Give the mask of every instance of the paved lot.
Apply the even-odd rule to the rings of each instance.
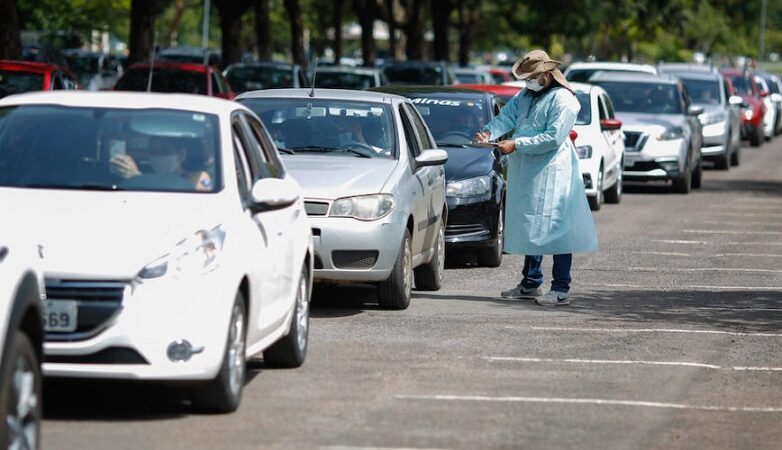
[[[500,269],[473,268],[468,255],[450,255],[444,290],[434,293],[417,293],[408,311],[380,311],[373,303],[373,290],[347,287],[319,293],[313,315],[310,353],[305,366],[296,370],[272,370],[253,360],[242,406],[237,414],[221,416],[193,415],[169,389],[121,383],[65,382],[48,383],[43,437],[45,449],[109,449],[406,448],[427,449],[550,448],[782,448],[782,216],[782,143],[780,139],[759,149],[743,148],[741,166],[728,172],[706,171],[703,189],[688,196],[671,194],[662,186],[634,187],[619,206],[608,205],[595,214],[602,249],[596,254],[577,255],[574,261],[574,306],[553,309],[497,298],[500,291],[518,282],[522,258],[507,255]]]

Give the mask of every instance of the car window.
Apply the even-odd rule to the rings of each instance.
[[[429,130],[417,109],[406,104],[403,106],[405,106],[418,135],[422,150],[436,148],[436,146],[432,140]],[[476,102],[476,104],[480,103],[482,107],[482,102]]]
[[[282,178],[283,174],[281,169],[281,165],[277,159],[273,149],[273,146],[266,137],[266,133],[258,122],[252,117],[242,114],[242,119],[243,123],[246,128],[247,136],[251,146],[255,149],[254,154],[257,153],[255,158],[261,178]]]
[[[610,97],[609,97],[605,95],[601,95],[602,100],[603,99],[607,114],[608,118],[610,119],[614,119],[615,117],[614,109]]]
[[[400,65],[398,66],[389,66],[384,69],[385,74],[390,83],[399,84],[432,85],[444,85],[443,69],[439,66],[410,66]],[[448,74],[445,76],[450,78]]]
[[[316,83],[317,87],[326,88],[352,89],[359,90],[364,90],[375,86],[374,77],[372,74],[365,74],[346,71],[342,72],[332,71],[318,73]]]
[[[233,137],[234,148],[235,170],[238,188],[241,196],[245,198],[249,196],[250,190],[250,182],[251,184],[249,167],[244,154],[244,148],[240,139],[236,134]]]
[[[718,80],[710,80],[690,79],[684,78],[682,80],[686,88],[687,93],[692,102],[699,105],[718,105],[721,103],[720,84]]]
[[[152,92],[187,93],[207,95],[207,79],[205,73],[155,67],[153,71],[151,89]],[[127,72],[118,82],[114,90],[144,92],[147,90],[148,81],[150,72],[148,68],[135,68]]]
[[[13,94],[35,91],[39,91],[43,88],[44,78],[43,74],[15,71],[0,70],[0,98]]]
[[[592,119],[591,102],[590,94],[586,92],[577,92],[576,95],[577,100],[579,101],[580,107],[576,120],[576,125],[585,125],[591,123]]]
[[[604,120],[608,118],[608,117],[604,103],[602,98],[598,96],[598,104],[599,120]]]
[[[61,72],[57,71],[52,73],[52,89],[55,90],[61,90],[65,89]]]
[[[648,83],[642,82],[606,81],[595,83],[602,87],[609,95],[616,111],[653,114],[680,114],[684,113],[682,95],[677,84],[667,83]]]
[[[411,158],[414,158],[421,154],[421,146],[414,128],[406,110],[400,104],[399,111],[402,122],[406,141]]]
[[[240,93],[247,91],[264,89],[281,88],[290,88],[294,87],[293,72],[290,68],[265,66],[239,66],[230,68],[226,74],[226,79],[235,92]]]
[[[423,95],[410,98],[417,112],[424,120],[436,143],[442,145],[464,145],[471,141],[476,131],[480,130],[486,123],[486,114],[484,110],[484,103],[482,99],[463,99],[441,96],[427,96]],[[430,142],[423,142],[424,148],[434,148]],[[424,138],[428,133],[422,133],[422,142]]]
[[[749,78],[743,75],[740,75],[731,77],[731,81],[736,95],[753,95],[753,90],[751,82]]]

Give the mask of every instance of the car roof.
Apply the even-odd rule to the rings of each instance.
[[[676,71],[671,72],[667,71],[664,73],[671,74],[677,76],[682,79],[691,80],[700,80],[719,81],[722,77],[721,73],[715,72],[698,72]]]
[[[235,63],[230,65],[225,69],[227,70],[238,67],[259,67],[257,68],[269,67],[291,69],[297,64],[292,64],[284,62],[274,61],[261,61],[259,62],[245,62]]]
[[[237,109],[246,109],[245,107],[230,101],[202,95],[186,94],[141,93],[137,92],[111,91],[43,91],[10,96],[0,99],[0,106],[21,105],[58,105],[76,107],[139,109],[160,108],[216,114],[228,114]]]
[[[685,72],[690,73],[694,72],[699,73],[718,73],[717,68],[711,65],[692,63],[660,63],[657,67],[659,72],[674,73]]]
[[[465,99],[480,99],[487,95],[492,95],[483,91],[455,86],[426,86],[404,85],[389,85],[387,86],[371,88],[370,91],[378,92],[382,92],[399,95],[406,97],[417,95],[426,95],[436,97],[441,97]]]
[[[393,67],[438,67],[447,66],[447,63],[440,61],[423,61],[417,60],[399,61],[395,61],[393,60],[386,63],[384,67],[386,68]]]
[[[458,67],[454,68],[454,73],[489,73],[488,69],[484,68],[476,67]]]
[[[317,72],[351,73],[362,74],[369,74],[369,75],[378,73],[381,71],[379,68],[365,67],[357,67],[341,65],[336,65],[322,66],[318,65]],[[317,79],[316,84],[317,86]]]
[[[657,75],[638,72],[621,72],[599,71],[590,77],[590,83],[613,81],[614,82],[656,83],[671,84],[677,84],[679,80],[676,76],[668,74],[663,74]]]
[[[154,68],[158,69],[179,70],[184,71],[206,73],[209,67],[208,65],[193,63],[163,62],[157,60],[154,64]],[[143,69],[149,69],[151,65],[150,63],[135,63],[126,70]]]
[[[462,89],[476,90],[479,91],[490,92],[499,95],[514,95],[522,90],[520,87],[502,84],[478,84],[462,83],[457,86]]]
[[[566,71],[578,69],[604,70],[608,71],[612,70],[623,71],[629,71],[644,72],[653,74],[657,73],[657,69],[653,65],[647,64],[628,63],[616,62],[574,62],[567,67]]]
[[[310,94],[313,90],[309,88],[273,89],[250,91],[241,94],[235,99],[268,98],[307,98],[337,100],[360,101],[366,101],[378,103],[391,103],[393,99],[400,100],[407,100],[407,98],[402,96],[387,93],[338,89],[316,88],[314,90],[314,96],[310,98]]]
[[[723,75],[732,76],[745,76],[749,75],[749,72],[745,70],[741,69],[722,69],[721,72]]]
[[[55,64],[34,62],[10,60],[0,60],[0,69],[16,71],[21,71],[37,73],[46,73],[60,68]]]

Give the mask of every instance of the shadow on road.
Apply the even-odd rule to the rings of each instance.
[[[310,314],[312,318],[334,318],[354,316],[362,313],[367,310],[376,310],[380,309],[378,302],[375,286],[369,285],[341,285],[337,286],[327,285],[316,285],[313,291],[312,298],[312,306],[310,310]]]
[[[701,190],[705,192],[738,192],[762,196],[770,196],[777,197],[782,196],[782,182],[778,181],[764,180],[745,180],[740,179],[736,180],[709,180],[705,181]]]

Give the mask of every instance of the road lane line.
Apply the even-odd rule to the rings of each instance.
[[[778,243],[760,242],[741,242],[737,241],[725,242],[696,241],[692,240],[675,240],[657,239],[650,242],[677,244],[705,245],[757,245],[782,246],[782,242]]]
[[[341,445],[332,445],[330,446],[322,446],[319,448],[326,450],[449,450],[442,448],[430,448],[408,447],[383,447],[363,446]]]
[[[764,273],[782,273],[782,270],[772,269],[725,268],[668,268],[646,267],[628,267],[627,271],[659,272],[708,272],[712,271],[719,272],[746,272],[753,273],[751,272]]]
[[[709,255],[710,254],[698,255],[689,253],[671,252],[643,251],[635,250],[630,253],[637,254],[684,257],[700,257],[704,258],[725,257],[765,257],[782,258],[782,254],[756,253],[725,253]]]
[[[708,234],[725,234],[748,235],[782,235],[782,231],[757,231],[735,230],[715,230],[693,229],[685,229],[680,231],[685,233]]]
[[[749,412],[782,413],[782,407],[742,407],[699,405],[694,405],[679,403],[671,403],[644,401],[636,401],[590,398],[533,397],[509,396],[482,396],[452,395],[396,395],[396,399],[407,400],[461,401],[502,402],[525,403],[544,403],[577,404],[608,406],[626,406],[660,408],[725,412]]]
[[[733,370],[742,371],[782,371],[782,368],[774,367],[733,367]]]
[[[772,214],[774,213],[769,214],[749,213],[722,213],[719,212],[712,214],[717,216],[738,217],[753,217],[776,218],[782,218],[782,214]]]
[[[770,372],[782,371],[782,367],[749,367],[741,366],[727,367],[711,364],[689,362],[667,361],[626,360],[604,360],[582,359],[574,359],[570,358],[564,359],[542,358],[510,357],[484,357],[483,359],[490,361],[511,362],[541,362],[585,364],[624,365],[641,365],[664,366],[673,366],[703,368],[727,371],[772,371]]]
[[[652,240],[652,242],[666,243],[679,244],[696,244],[703,245],[710,244],[710,242],[705,241],[683,240],[672,240],[660,239]]]
[[[717,330],[676,329],[658,328],[592,328],[570,327],[546,327],[532,326],[528,327],[518,326],[506,326],[505,329],[520,329],[538,331],[564,331],[596,333],[673,333],[696,334],[708,334],[737,336],[756,337],[782,337],[782,333],[764,333],[740,332]]]
[[[772,254],[764,253],[766,254],[744,253],[725,253],[721,254],[716,254],[711,256],[716,257],[771,257],[782,258],[782,254]]]
[[[700,285],[679,285],[675,287],[662,287],[658,285],[645,285],[631,284],[609,283],[578,283],[584,286],[605,287],[628,288],[655,290],[671,292],[669,291],[682,291],[690,289],[713,290],[728,290],[751,291],[782,291],[782,287],[778,286],[722,286]]]
[[[690,257],[694,255],[686,253],[668,252],[664,252],[644,251],[632,251],[631,253],[637,254],[656,255],[665,256],[669,256]]]

